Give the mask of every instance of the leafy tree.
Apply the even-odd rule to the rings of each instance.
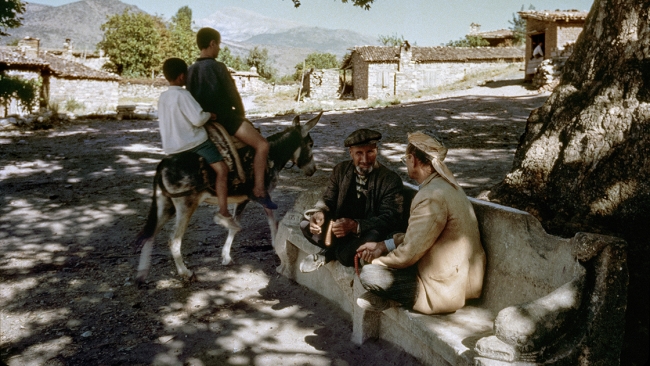
[[[464,39],[453,41],[448,42],[445,46],[454,47],[480,47],[489,46],[489,42],[483,38],[479,36],[473,35],[466,35]]]
[[[165,58],[172,57],[177,57],[182,59],[190,65],[199,55],[199,51],[196,45],[196,33],[192,29],[193,24],[192,15],[192,10],[187,6],[182,6],[177,12],[175,16],[173,16],[169,25],[169,30],[171,38],[171,53],[166,55]]]
[[[223,62],[227,66],[235,70],[242,71],[249,69],[249,67],[246,63],[242,58],[238,56],[234,56],[231,51],[227,46],[223,46],[225,47],[220,50],[217,60]]]
[[[514,45],[520,45],[525,43],[526,38],[526,30],[527,24],[525,19],[521,18],[520,13],[513,13],[513,19],[508,21],[512,25],[509,29],[513,31],[514,39]],[[533,10],[536,8],[531,4],[528,9]],[[522,4],[521,11],[524,11],[524,7]]]
[[[340,63],[337,60],[336,55],[329,53],[324,53],[314,52],[307,56],[304,62],[304,66],[308,69],[314,68],[317,69],[321,69],[338,68]],[[293,76],[294,80],[300,80],[303,70],[303,62],[301,62],[295,65],[296,71]]]
[[[371,5],[374,1],[375,0],[351,0],[350,2],[355,6],[357,6],[364,9],[365,10],[369,10]],[[300,6],[301,4],[301,0],[292,0],[296,8]],[[344,3],[348,3],[350,1],[348,0],[340,0]]]
[[[624,350],[621,356],[621,365],[642,365],[648,362],[648,316],[649,312],[648,289],[650,282],[650,185],[650,20],[650,2],[646,0],[594,1],[584,27],[564,68],[560,82],[543,106],[532,111],[516,152],[511,171],[500,184],[492,189],[489,199],[533,213],[550,232],[570,236],[580,230],[618,235],[627,241],[629,277]],[[593,352],[580,361],[584,364],[596,363],[600,352],[606,352],[605,347],[593,347]]]
[[[126,10],[121,14],[117,14],[111,17],[100,27],[104,32],[104,39],[98,44],[98,48],[103,49],[118,73],[125,76],[134,77],[148,76],[151,72],[159,70],[163,59],[162,53],[170,47],[164,24],[160,18],[141,12],[133,13]]]
[[[25,80],[18,77],[4,76],[0,75],[0,104],[6,109],[11,99],[15,99],[22,108],[27,111],[31,111],[35,107],[38,100],[38,96],[39,90],[38,81]]]
[[[265,48],[260,48],[255,46],[249,53],[246,59],[246,64],[250,67],[256,67],[259,75],[263,78],[268,80],[272,80],[275,76],[276,70],[270,66],[270,60],[268,54],[268,50]]]
[[[392,34],[394,35],[379,35],[378,37],[378,41],[384,46],[392,46],[394,47],[402,45],[405,41],[405,40],[403,35],[398,36],[397,34]]]
[[[25,5],[22,1],[18,0],[2,0],[0,3],[0,36],[6,36],[10,35],[5,31],[11,28],[15,28],[19,27],[22,23],[22,18],[19,16],[24,13],[25,9]]]

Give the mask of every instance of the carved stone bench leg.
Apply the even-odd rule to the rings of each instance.
[[[376,338],[379,336],[381,323],[381,312],[367,311],[356,305],[356,299],[366,291],[361,284],[358,276],[354,276],[353,290],[354,296],[353,324],[352,341],[356,344],[360,345],[369,339]]]

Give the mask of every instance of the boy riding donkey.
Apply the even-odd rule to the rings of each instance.
[[[216,114],[216,122],[222,125],[228,133],[250,146],[255,150],[253,165],[254,177],[254,184],[251,199],[268,209],[274,210],[278,207],[271,199],[265,187],[264,181],[269,150],[269,143],[254,127],[245,117],[245,112],[241,98],[228,69],[225,64],[215,60],[220,51],[221,36],[219,32],[211,28],[202,28],[197,33],[197,44],[200,50],[200,57],[188,68],[187,83],[187,89],[205,111]]]

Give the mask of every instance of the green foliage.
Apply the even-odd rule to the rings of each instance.
[[[85,108],[85,104],[76,100],[74,97],[71,97],[66,101],[65,106],[65,110],[69,112],[74,112],[78,110],[84,110]]]
[[[365,10],[369,10],[371,5],[374,1],[375,0],[350,0],[352,1],[346,0],[340,0],[344,3],[346,3],[350,2],[355,6],[359,7]],[[301,0],[292,0],[296,8],[300,6],[301,4]]]
[[[177,57],[183,59],[189,66],[199,55],[199,51],[196,45],[196,33],[192,29],[193,24],[192,15],[192,10],[187,6],[182,6],[177,12],[175,16],[173,16],[169,25],[169,29],[171,38],[171,52],[164,58],[173,57]]]
[[[0,3],[0,36],[7,36],[9,35],[6,30],[19,27],[22,23],[22,17],[19,16],[24,13],[25,9],[25,3],[19,0],[2,0]]]
[[[249,53],[246,59],[246,64],[250,67],[256,67],[257,71],[261,78],[268,80],[272,80],[275,76],[276,70],[270,66],[270,60],[268,54],[268,50],[265,48],[260,48],[255,46]]]
[[[220,51],[217,60],[224,63],[227,66],[235,70],[242,71],[248,70],[249,68],[248,66],[241,57],[232,55],[232,53],[228,47],[224,46]]]
[[[0,104],[6,108],[9,103],[12,99],[16,99],[22,108],[27,111],[32,111],[38,102],[39,82],[35,80],[25,80],[18,77],[4,76],[0,75]]]
[[[18,46],[20,39],[16,38],[16,39],[11,40],[7,42],[7,46],[11,46],[13,47]]]
[[[104,32],[104,38],[98,45],[106,54],[114,65],[116,71],[120,74],[128,77],[147,76],[152,73],[159,70],[162,62],[161,48],[167,48],[160,33],[164,27],[161,19],[145,13],[133,13],[126,10],[121,14],[117,14],[109,18],[101,27]]]
[[[312,68],[318,69],[322,69],[339,68],[339,63],[335,55],[331,53],[323,53],[315,52],[308,55],[305,60],[304,63],[305,68],[308,70]],[[303,69],[303,62],[301,62],[295,65],[296,71],[293,76],[293,80],[300,80],[302,75]]]
[[[513,19],[508,21],[512,25],[509,29],[513,31],[514,41],[514,45],[520,45],[525,43],[526,37],[526,32],[527,24],[525,19],[521,18],[520,14],[516,13],[513,13]],[[529,6],[529,10],[534,10],[535,8],[531,3]],[[520,11],[524,11],[524,6],[523,4]]]
[[[402,45],[405,41],[404,36],[402,35],[398,36],[397,34],[392,34],[394,35],[379,35],[378,37],[378,41],[384,46],[393,46],[393,47]]]
[[[464,39],[453,41],[448,42],[445,46],[454,47],[480,47],[489,46],[489,42],[484,39],[480,36],[466,35]]]

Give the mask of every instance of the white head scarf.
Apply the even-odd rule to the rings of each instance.
[[[419,131],[408,134],[408,141],[417,148],[426,154],[431,161],[433,167],[438,174],[449,183],[456,188],[460,188],[460,187],[453,174],[443,162],[446,156],[448,150],[447,149],[442,142],[433,137]]]

